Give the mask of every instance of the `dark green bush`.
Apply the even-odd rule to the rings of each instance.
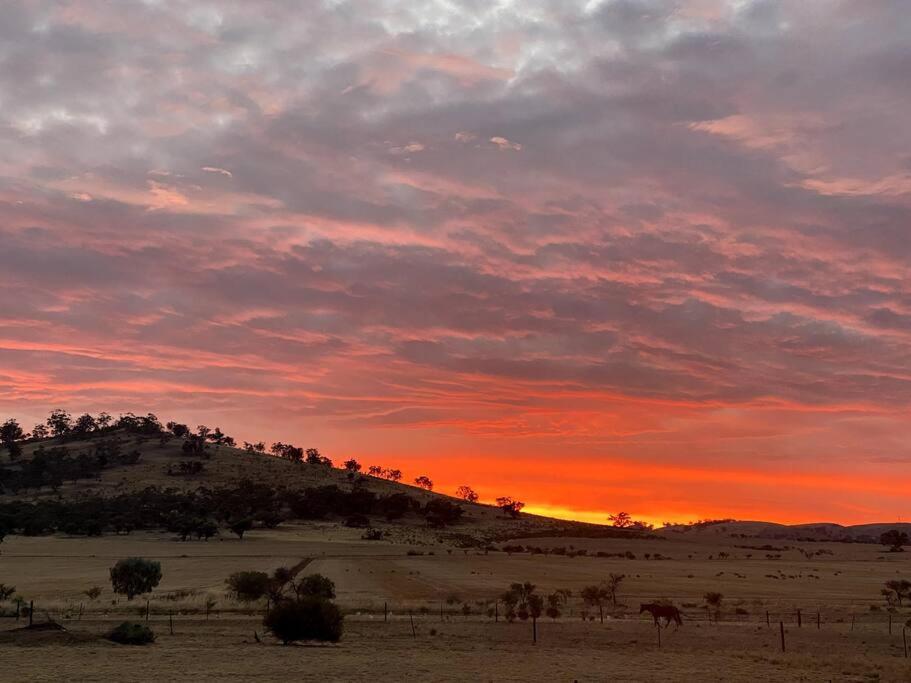
[[[227,588],[229,594],[236,599],[243,602],[252,602],[260,599],[266,595],[270,589],[271,583],[269,576],[266,573],[257,571],[242,571],[231,574],[226,581]]]
[[[131,622],[124,622],[108,633],[107,638],[112,641],[120,644],[131,645],[145,645],[155,642],[155,637],[154,632],[148,627],[142,624]]]
[[[337,606],[329,601],[318,597],[307,596],[294,600],[287,600],[280,602],[271,609],[264,619],[263,624],[274,636],[285,644],[297,641],[311,640],[337,642],[342,636],[343,617]]]

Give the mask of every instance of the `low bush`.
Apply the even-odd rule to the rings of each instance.
[[[337,606],[329,601],[318,597],[306,596],[299,599],[282,601],[273,607],[264,619],[263,624],[274,636],[285,644],[305,640],[337,642],[342,636],[343,617]]]
[[[107,634],[107,639],[120,644],[131,645],[145,645],[155,642],[155,636],[153,631],[145,625],[133,622],[123,622]]]

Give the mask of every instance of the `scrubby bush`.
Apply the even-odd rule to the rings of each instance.
[[[244,602],[252,602],[260,599],[267,595],[270,589],[271,583],[270,577],[265,572],[253,571],[242,571],[231,574],[225,581],[228,594],[235,599]]]
[[[326,599],[312,596],[306,596],[299,599],[282,601],[276,604],[264,618],[263,624],[274,636],[285,644],[305,640],[311,640],[336,642],[342,637],[343,617],[337,606]]]
[[[142,624],[131,622],[123,622],[107,634],[107,639],[120,644],[131,645],[145,645],[155,642],[155,634],[149,627]]]

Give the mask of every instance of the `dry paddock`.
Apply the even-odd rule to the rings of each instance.
[[[269,681],[402,681],[670,681],[911,681],[911,659],[905,659],[900,630],[891,636],[878,625],[860,625],[832,624],[822,629],[787,627],[787,653],[781,654],[778,628],[754,623],[691,624],[663,631],[659,650],[654,626],[637,619],[587,623],[575,620],[539,621],[539,643],[532,645],[531,623],[496,623],[479,618],[415,616],[415,635],[408,615],[395,615],[385,624],[381,616],[348,616],[343,641],[335,645],[284,647],[263,636],[258,618],[222,615],[206,620],[196,617],[177,617],[171,636],[167,616],[153,616],[150,623],[159,637],[154,645],[142,647],[112,645],[100,637],[116,621],[87,618],[67,621],[68,633],[25,633],[12,631],[16,623],[5,618],[0,635],[0,668],[6,681],[184,681],[188,680]],[[253,631],[257,631],[264,641],[257,644]]]

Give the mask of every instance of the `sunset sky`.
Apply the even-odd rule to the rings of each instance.
[[[29,427],[57,406],[73,411],[156,412],[161,418],[220,427],[239,440],[279,440],[431,477],[444,493],[469,483],[487,500],[506,494],[526,501],[530,510],[598,521],[619,510],[656,522],[708,517],[853,523],[905,519],[911,463],[911,15],[906,0],[218,0],[7,0],[0,9],[0,420],[13,415]]]

